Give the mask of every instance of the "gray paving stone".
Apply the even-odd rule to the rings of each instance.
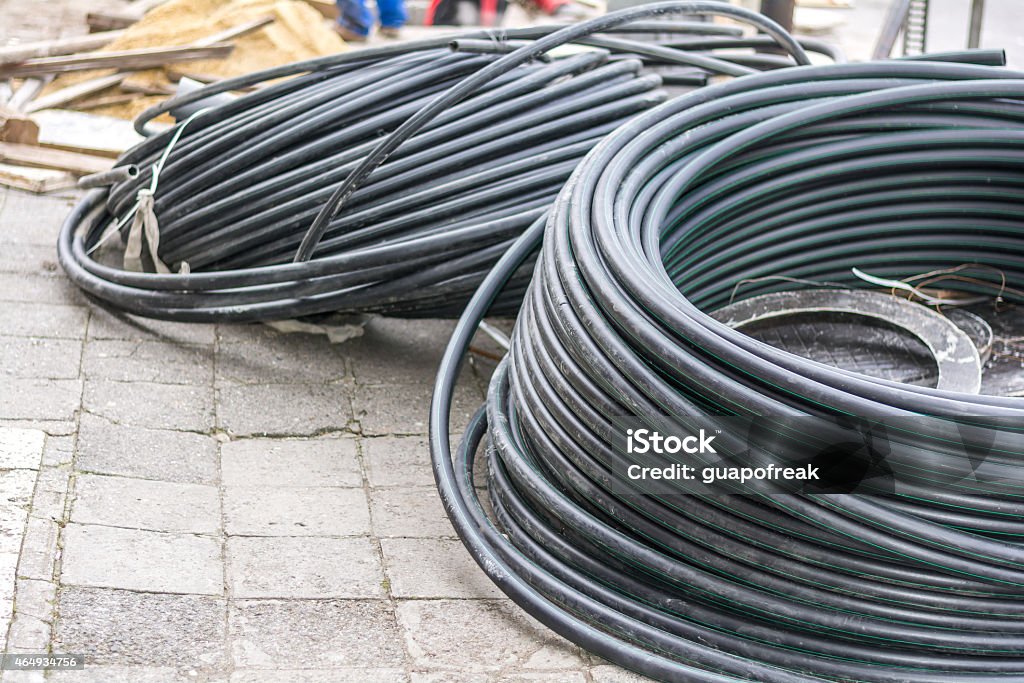
[[[352,536],[368,534],[370,527],[368,504],[363,490],[351,488],[271,487],[224,487],[224,513],[226,532],[231,535],[264,536]]]
[[[29,516],[26,525],[26,529],[17,571],[19,577],[49,581],[54,581],[54,565],[56,556],[58,552],[58,543],[61,525],[53,521]]]
[[[353,402],[355,415],[360,424],[363,435],[417,435],[426,433],[432,385],[426,384],[404,384],[399,385],[357,386]],[[457,433],[464,429],[474,411],[482,405],[483,400],[476,388],[463,383],[457,387],[452,409],[451,428]]]
[[[12,419],[0,417],[0,427],[13,428],[38,429],[52,436],[73,436],[76,430],[76,423],[72,416],[66,419]]]
[[[486,674],[479,672],[448,672],[411,672],[411,683],[581,683],[586,683],[587,679],[585,673],[581,671],[533,672],[524,672],[510,671],[497,674]]]
[[[169,532],[192,533],[216,533],[221,527],[220,499],[218,489],[212,486],[166,482],[114,476],[83,474],[77,477],[71,520],[83,524],[95,524]]]
[[[84,339],[86,332],[86,326],[89,316],[88,308],[81,306],[57,304],[45,304],[37,302],[20,302],[0,301],[0,314],[3,320],[2,333],[9,336],[20,336],[71,339]]]
[[[223,593],[223,577],[220,540],[210,537],[174,534],[93,525],[69,524],[65,527],[61,579],[64,584],[72,585],[173,593],[190,593],[206,595],[219,595]]]
[[[49,435],[46,440],[42,458],[40,465],[51,467],[55,467],[69,465],[73,459],[75,450],[75,436],[59,436]]]
[[[198,680],[196,675],[190,676],[172,667],[114,666],[94,666],[87,659],[87,663],[84,669],[76,671],[58,671],[50,672],[49,679],[71,683],[177,683],[188,680]]]
[[[32,579],[19,578],[16,583],[15,597],[16,601],[16,612],[34,617],[44,621],[51,621],[55,606],[57,586],[52,582]]]
[[[161,384],[142,382],[118,382],[103,380],[91,380],[86,382],[83,399],[84,408],[94,414],[121,424],[139,427],[206,432],[214,427],[213,394],[212,387],[206,386]]]
[[[19,561],[19,554],[17,548],[19,538],[14,542],[15,549],[0,551],[0,629],[7,629],[12,614],[17,572],[16,572]]]
[[[83,371],[88,379],[101,379],[128,382],[154,382],[168,384],[211,384],[213,377],[213,350],[210,346],[152,341],[92,340],[86,345],[82,361]]]
[[[11,377],[50,379],[73,379],[79,376],[82,342],[75,340],[66,340],[25,337],[0,337],[0,376]]]
[[[44,245],[13,243],[6,243],[0,250],[0,272],[39,275],[52,275],[60,270],[54,244]]]
[[[579,670],[583,663],[577,648],[534,621],[511,602],[504,600],[414,600],[399,602],[397,616],[405,635],[406,647],[415,669],[505,672]]]
[[[46,443],[46,435],[39,430],[23,429],[0,428],[0,469],[38,469]]]
[[[118,312],[114,312],[99,306],[91,306],[92,313],[88,336],[89,340],[106,339],[137,341],[159,341],[189,344],[213,344],[215,340],[215,328],[214,324],[186,323],[149,319]]]
[[[405,664],[401,638],[390,603],[382,600],[288,600],[237,600],[232,603],[229,616],[229,631],[234,665],[239,668],[270,668],[291,669],[300,661],[305,667],[320,669],[361,667],[384,668],[400,667]]]
[[[55,249],[60,226],[72,209],[73,201],[67,198],[52,196],[40,196],[20,190],[11,190],[7,195],[0,211],[0,220],[5,228],[0,233],[0,239],[21,244],[37,244]]]
[[[385,538],[380,540],[392,595],[397,598],[500,598],[503,594],[486,576],[467,553],[461,541],[452,539]]]
[[[193,595],[173,595],[90,588],[66,587],[61,590],[59,598],[59,618],[56,625],[54,652],[87,653],[90,665],[132,665],[200,668],[223,666],[226,662],[224,637],[225,604],[222,599]]]
[[[30,615],[21,613],[15,613],[7,633],[7,646],[11,649],[19,649],[24,651],[46,652],[52,635],[51,623]]]
[[[401,487],[416,486],[429,487],[434,485],[427,439],[421,436],[414,437],[386,437],[361,439],[361,443],[368,482],[373,487]]]
[[[352,420],[350,390],[347,384],[313,385],[308,384],[240,385],[221,384],[218,389],[218,417],[221,428],[233,435],[313,435],[346,429]]]
[[[261,537],[231,537],[227,541],[229,586],[232,596],[238,598],[382,598],[387,596],[383,587],[384,577],[375,543],[365,538]]]
[[[27,671],[7,670],[0,673],[0,683],[44,683],[45,679],[45,672],[41,671]],[[11,648],[12,654],[17,652],[17,648]],[[28,655],[32,653],[22,652]]]
[[[441,503],[436,488],[375,489],[371,493],[371,508],[375,535],[382,538],[390,537],[430,538],[435,537],[454,537],[455,533]]]
[[[219,323],[217,327],[217,337],[221,344],[244,343],[263,343],[268,340],[275,341],[287,335],[262,323]]]
[[[81,471],[187,483],[214,483],[218,480],[217,443],[213,438],[198,434],[166,430],[149,429],[115,424],[106,419],[84,413],[81,418],[76,466]]]
[[[6,301],[49,304],[76,305],[80,306],[86,303],[84,295],[65,278],[57,275],[49,276],[31,275],[0,272],[0,301]]]
[[[362,384],[432,384],[444,349],[454,327],[454,321],[444,320],[405,320],[376,317],[367,324],[363,336],[345,343],[341,349],[350,359],[356,381]]]
[[[77,379],[52,380],[8,378],[3,381],[3,387],[0,391],[0,418],[12,420],[46,420],[50,421],[73,420],[80,405],[82,393],[82,381]]]
[[[291,334],[262,340],[258,343],[222,343],[217,352],[217,378],[224,381],[247,384],[326,384],[343,380],[348,376],[345,358],[325,337],[301,334]]]
[[[593,667],[590,670],[591,677],[594,683],[647,683],[650,679],[644,676],[631,672],[610,664],[606,664]]]
[[[309,669],[275,670],[245,670],[232,672],[230,683],[291,683],[297,681],[304,683],[407,683],[410,677],[401,669],[380,669],[350,668],[324,671]]]
[[[245,439],[228,442],[221,446],[222,479],[226,486],[304,486],[357,487],[362,485],[362,476],[357,458],[356,438],[333,435],[312,439]]]
[[[66,466],[59,467],[47,467],[41,468],[35,483],[35,490],[31,503],[31,515],[38,517],[43,517],[57,521],[63,520],[65,511],[69,484],[70,468]]]

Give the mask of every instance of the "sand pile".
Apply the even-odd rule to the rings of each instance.
[[[274,22],[254,32],[232,40],[234,50],[227,59],[180,62],[169,67],[182,72],[222,77],[238,75],[290,62],[338,52],[346,48],[344,41],[336,34],[318,11],[300,0],[172,0],[148,12],[141,20],[127,29],[125,34],[101,51],[108,51],[185,45],[235,26],[267,16],[274,16]],[[162,100],[163,96],[141,96],[127,103],[90,109],[91,112],[132,119],[141,111]],[[125,83],[140,86],[167,86],[170,82],[164,69],[134,72]],[[112,72],[108,71],[91,71],[62,75],[49,84],[49,91]]]

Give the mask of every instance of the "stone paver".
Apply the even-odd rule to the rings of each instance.
[[[308,668],[353,668],[404,667],[405,662],[402,641],[391,604],[384,600],[330,600],[326,601],[294,600],[236,600],[228,617],[234,664],[240,668],[273,668],[290,669],[300,662]]]
[[[575,670],[582,666],[583,660],[578,648],[543,628],[507,600],[413,600],[400,602],[397,614],[405,633],[405,640],[414,668],[492,672],[506,671],[552,671]],[[457,624],[473,624],[471,629],[458,628]]]
[[[362,485],[362,475],[357,456],[356,439],[329,436],[315,439],[246,439],[225,443],[221,448],[222,477],[225,486],[305,486],[358,487]]]
[[[217,441],[209,436],[193,433],[160,429],[152,429],[116,424],[104,418],[86,414],[81,416],[78,437],[76,466],[79,471],[185,483],[214,483],[219,477],[218,468]]]
[[[217,488],[212,486],[156,481],[123,477],[83,474],[78,476],[76,484],[76,496],[70,520],[80,524],[94,524],[156,531],[201,534],[217,533],[221,525],[220,497]]]
[[[419,538],[381,539],[392,594],[397,598],[496,598],[503,596],[501,592],[483,573],[465,552],[460,540]]]
[[[196,595],[174,595],[93,588],[67,587],[62,589],[59,598],[59,614],[54,641],[55,651],[87,654],[87,661],[93,665],[149,666],[182,667],[199,670],[222,667],[225,663],[224,621],[225,605],[223,599]]]
[[[396,488],[376,489],[371,492],[371,509],[374,526],[374,533],[379,537],[429,538],[455,535],[435,488]]]
[[[225,383],[218,387],[218,426],[232,435],[308,436],[345,430],[351,424],[351,405],[350,388],[345,384],[287,384],[257,385]]]
[[[38,629],[38,624],[50,615],[46,605],[29,597],[35,587],[17,578],[21,546],[29,523],[33,491],[40,467],[46,435],[37,430],[0,428],[0,502],[0,628],[8,633],[8,642],[13,648],[26,644],[35,645],[32,635],[25,632],[32,628]],[[24,596],[24,602],[15,610],[16,598],[20,601]]]
[[[126,529],[96,525],[68,524],[64,531],[64,547],[62,561],[62,582],[70,585],[115,588],[140,591],[210,595],[223,595],[223,572],[221,560],[221,544],[218,539],[196,535],[163,533],[136,529]]]
[[[430,384],[363,385],[357,388],[355,394],[355,419],[359,421],[363,435],[411,435],[426,434],[428,415],[432,389]],[[463,430],[473,412],[481,403],[482,395],[475,385],[464,382],[456,388],[455,400],[452,407],[452,429],[456,434]]]
[[[90,307],[89,340],[158,341],[188,344],[214,344],[216,337],[215,326],[207,324],[183,324],[166,321],[148,319],[112,311],[99,307]]]
[[[287,681],[301,681],[309,683],[408,683],[409,675],[401,669],[357,668],[341,668],[328,671],[309,669],[279,670],[246,670],[234,671],[229,683],[283,683]]]
[[[431,384],[453,322],[369,318],[362,337],[334,346],[322,338],[278,332],[262,325],[178,324],[116,313],[90,303],[62,274],[53,248],[58,229],[79,192],[42,197],[0,187],[0,594],[0,622],[7,652],[84,652],[89,668],[68,673],[2,672],[0,683],[67,681],[74,683],[275,683],[292,681],[362,683],[630,683],[644,679],[579,651],[502,598],[455,538],[434,488],[425,436]],[[5,0],[0,44],[83,33],[85,11],[110,8],[110,0]],[[1019,9],[1013,0],[989,0],[984,43],[1009,48],[1011,62],[1020,67],[1024,38],[1011,19]],[[889,0],[858,0],[841,31],[851,55],[862,55]],[[490,361],[468,366],[458,391],[452,426],[456,435],[482,400]],[[957,19],[931,22],[933,48],[958,49],[965,37],[963,1],[933,0],[937,15]]]
[[[94,380],[86,383],[83,399],[83,409],[91,413],[119,424],[138,427],[200,432],[208,432],[214,427],[213,402],[213,391],[211,386],[179,385],[145,382],[121,382],[105,380]]]
[[[213,349],[207,346],[151,341],[96,340],[87,345],[83,358],[83,371],[87,378],[128,382],[153,382],[167,384],[209,384],[213,375]]]
[[[40,337],[51,339],[84,339],[86,332],[86,323],[89,318],[89,309],[83,306],[56,304],[44,304],[37,302],[16,302],[2,301],[0,305],[0,311],[4,319],[4,335],[11,336]]]
[[[366,538],[254,537],[236,537],[228,540],[228,579],[232,596],[239,598],[386,598],[384,576],[375,543]]]
[[[74,379],[79,376],[81,352],[81,341],[32,337],[0,337],[0,375],[5,379],[13,377],[21,377],[51,379]]]
[[[426,437],[381,437],[361,440],[369,484],[374,487],[405,487],[418,486],[431,487],[435,485],[429,458],[429,447]]]
[[[331,344],[323,337],[299,334],[274,336],[256,343],[222,343],[218,355],[217,378],[225,382],[249,384],[325,384],[347,379],[347,362],[336,346]]]
[[[365,493],[362,489],[298,487],[287,488],[263,486],[259,487],[226,487],[224,494],[224,515],[227,533],[234,535],[263,536],[351,536],[369,533],[370,517]]]

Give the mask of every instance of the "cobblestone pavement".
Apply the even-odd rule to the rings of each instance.
[[[73,195],[41,197],[0,189],[0,508],[0,614],[10,615],[7,652],[85,653],[88,670],[49,675],[49,679],[79,681],[489,681],[615,681],[628,675],[591,658],[532,621],[500,594],[464,552],[442,510],[434,488],[425,439],[425,419],[434,369],[451,325],[442,321],[373,320],[362,338],[333,346],[323,337],[280,334],[262,326],[183,325],[120,317],[86,302],[55,264],[54,239]],[[482,378],[468,371],[459,390],[459,421],[483,398]],[[43,680],[40,674],[6,672],[1,681]]]
[[[74,200],[71,194],[43,197],[0,188],[0,623],[8,652],[75,652],[90,658],[87,670],[48,675],[45,680],[117,682],[214,681],[236,683],[356,681],[376,682],[549,681],[609,683],[639,679],[593,658],[536,624],[496,591],[456,540],[434,490],[425,441],[427,403],[434,369],[451,324],[443,322],[375,320],[361,339],[334,346],[322,338],[279,334],[261,326],[179,325],[119,317],[87,303],[55,263],[55,232]],[[0,43],[82,32],[81,18],[97,1],[0,0]],[[839,37],[855,57],[871,42],[884,1],[858,0],[858,8]],[[1018,66],[1022,39],[1018,21],[995,21],[1016,11],[1016,0],[991,1],[986,43],[1009,46]],[[464,378],[459,399],[459,420],[482,400],[484,367]],[[952,31],[941,49],[962,45],[965,22],[943,22]],[[0,683],[44,680],[40,673],[5,671]]]

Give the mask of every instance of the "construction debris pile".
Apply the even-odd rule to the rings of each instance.
[[[119,154],[141,140],[126,121],[177,91],[182,83],[204,84],[226,77],[343,51],[347,47],[325,18],[331,4],[298,0],[171,0],[167,2],[137,0],[122,12],[89,14],[88,21],[93,34],[0,47],[0,183],[36,192],[71,187],[79,176],[107,170]]]

